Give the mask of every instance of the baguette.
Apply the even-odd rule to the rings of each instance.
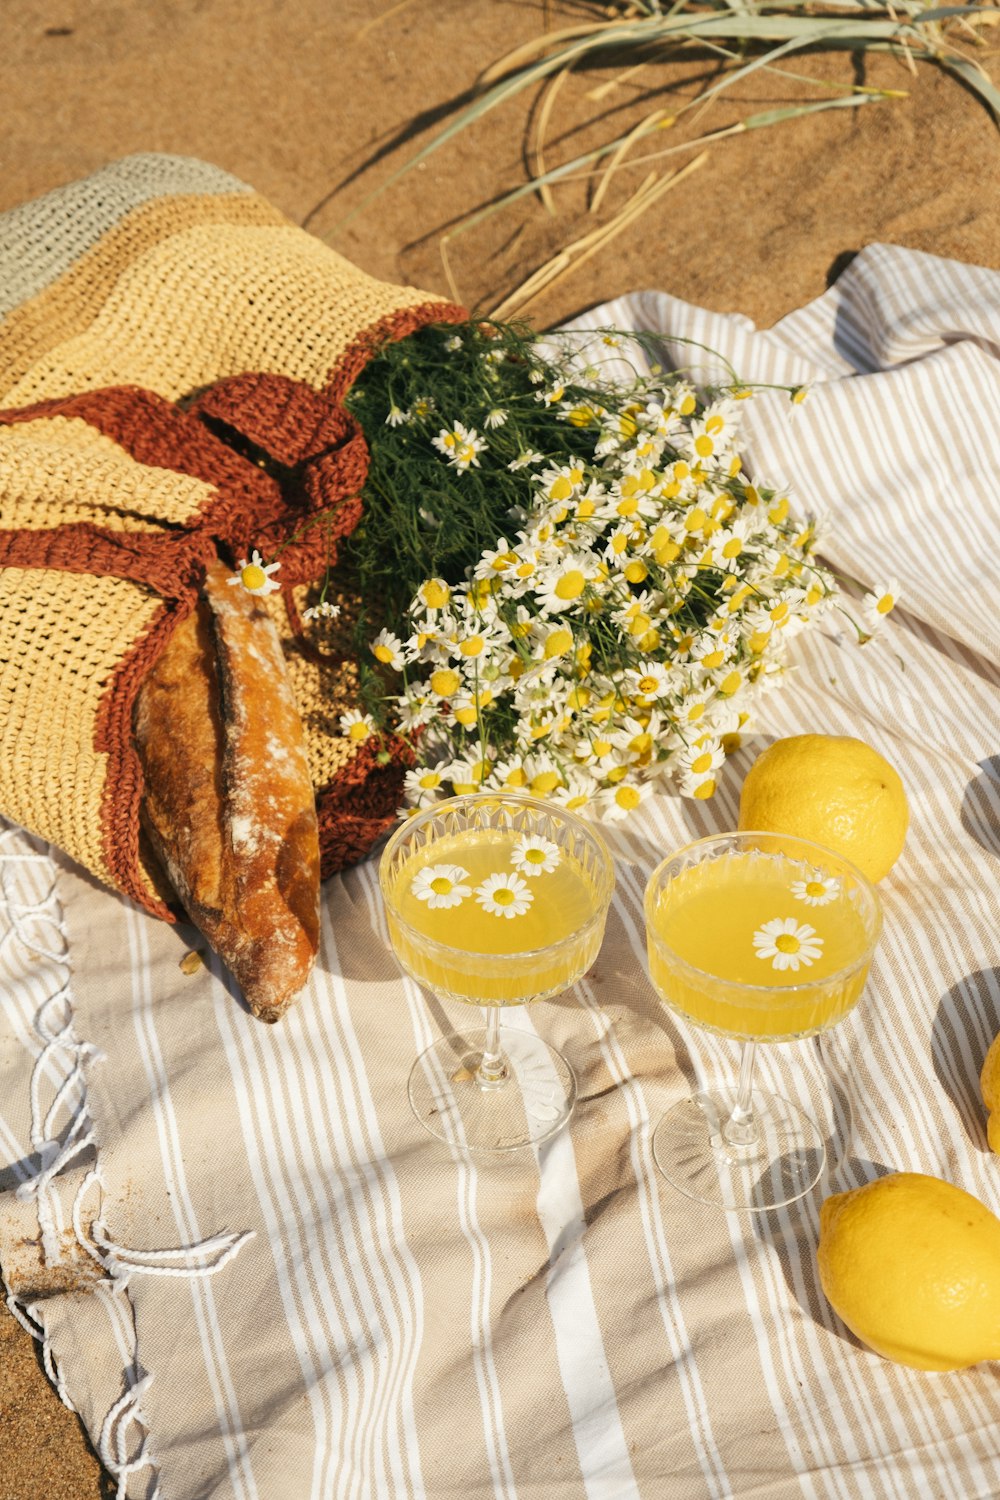
[[[267,1022],[277,1021],[307,980],[317,953],[319,925],[319,857],[317,821],[302,729],[276,629],[259,599],[229,584],[230,571],[221,562],[209,569],[197,607],[177,628],[137,695],[133,732],[144,778],[142,822],[154,851],[192,922],[201,930],[235,977],[254,1015]]]

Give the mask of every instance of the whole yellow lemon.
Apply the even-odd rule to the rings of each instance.
[[[828,1199],[821,1206],[818,1266],[822,1289],[838,1315],[865,1345],[889,1360],[920,1370],[953,1370],[1000,1357],[1000,1220],[972,1195],[941,1179],[917,1173],[898,1173]]]
[[[983,1100],[988,1112],[987,1133],[990,1149],[994,1152],[1000,1154],[1000,1035],[998,1035],[988,1049],[980,1075],[980,1081]]]
[[[824,845],[851,861],[873,882],[882,879],[902,852],[909,820],[908,803],[900,776],[884,757],[866,743],[853,737],[806,734],[778,739],[758,756],[747,775],[741,793],[738,828],[785,833]]]

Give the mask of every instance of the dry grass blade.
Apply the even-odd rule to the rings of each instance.
[[[672,120],[665,109],[657,109],[640,121],[622,140],[613,155],[595,189],[590,204],[590,212],[595,213],[599,210],[612,176],[632,145],[641,137],[661,125],[663,121]]]
[[[765,66],[777,56],[804,49],[855,51],[915,49],[921,60],[935,63],[960,77],[975,90],[1000,125],[1000,93],[985,76],[943,48],[940,35],[941,20],[976,16],[989,7],[969,4],[922,10],[918,0],[887,0],[895,9],[890,13],[885,0],[837,0],[836,10],[814,0],[782,0],[769,10],[744,9],[744,0],[718,0],[718,8],[709,11],[685,9],[689,0],[677,0],[669,14],[658,11],[633,21],[606,21],[548,34],[511,54],[497,66],[507,71],[400,167],[361,200],[336,226],[342,229],[378,195],[471,124],[533,84],[596,54],[632,53],[647,58],[651,48],[661,49],[671,43],[738,42],[747,48],[770,48],[752,65]],[[537,192],[541,183],[555,180],[548,171],[535,179],[529,190]],[[608,153],[599,149],[588,156],[593,162]],[[483,78],[496,79],[496,70],[489,69]],[[530,59],[518,69],[516,63],[522,56]]]
[[[550,80],[545,90],[539,109],[535,135],[534,154],[537,180],[545,176],[544,140],[556,97],[571,70],[573,65],[569,64]],[[552,216],[556,215],[555,202],[549,185],[545,183],[539,187],[539,194],[544,205]]]
[[[542,34],[528,42],[521,45],[490,65],[480,73],[479,80],[482,86],[487,87],[528,64],[540,54],[557,47],[564,42],[570,42],[582,37],[590,37],[604,28],[613,27],[621,23],[611,21],[607,22],[584,23]]]
[[[649,174],[641,186],[607,224],[593,230],[568,246],[530,276],[492,311],[492,316],[499,320],[523,315],[528,306],[547,290],[576,270],[629,226],[666,192],[677,186],[707,161],[709,153],[705,150],[697,158],[663,180],[654,173]]]

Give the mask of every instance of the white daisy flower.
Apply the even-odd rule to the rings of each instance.
[[[472,888],[461,883],[469,878],[469,872],[460,866],[448,864],[426,866],[415,875],[410,888],[413,895],[432,909],[446,909],[458,906],[467,897],[472,894]]]
[[[397,427],[406,423],[410,420],[410,412],[392,402],[385,420],[385,424],[393,427]]]
[[[417,398],[410,409],[409,416],[411,420],[424,421],[436,408],[436,403],[434,397],[430,395],[424,395]]]
[[[822,955],[823,940],[810,925],[798,923],[794,917],[772,919],[765,923],[753,934],[753,943],[758,959],[771,960],[774,970],[797,972],[800,966],[809,966]]]
[[[636,668],[627,670],[625,683],[628,693],[645,700],[664,696],[670,691],[672,686],[670,672],[663,663],[651,659],[640,662]]]
[[[715,534],[712,539],[712,560],[720,569],[731,572],[737,572],[741,565],[740,560],[748,541],[752,529],[751,522],[738,518],[730,526]]]
[[[327,600],[323,600],[304,610],[302,616],[304,622],[322,618],[338,619],[342,612],[342,607]]]
[[[484,426],[488,429],[493,429],[501,427],[505,424],[508,418],[508,414],[506,410],[498,407],[493,407],[487,414],[484,420]]]
[[[371,643],[371,651],[378,661],[396,671],[401,671],[405,663],[406,658],[403,642],[389,630],[383,628]]]
[[[370,714],[363,714],[356,710],[350,710],[339,716],[339,726],[343,735],[354,743],[359,744],[365,742],[376,729],[375,721]]]
[[[456,334],[448,338],[444,342],[444,347],[447,352],[455,352],[463,347],[463,342],[460,336]]]
[[[435,577],[424,581],[418,589],[416,598],[425,610],[430,613],[435,613],[446,608],[451,601],[452,596],[450,587],[443,579]]]
[[[582,769],[570,771],[564,784],[555,788],[551,795],[550,800],[570,811],[582,812],[593,803],[597,793],[597,783],[587,771]]]
[[[897,578],[890,578],[883,583],[879,583],[872,591],[865,595],[862,601],[862,608],[873,623],[877,624],[894,609],[901,596],[901,587]]]
[[[592,569],[590,558],[571,555],[561,556],[556,565],[546,570],[545,574],[533,587],[539,606],[545,614],[557,613],[570,608],[579,603],[587,587]]]
[[[684,778],[695,784],[710,776],[725,763],[725,753],[720,740],[712,735],[678,753],[677,764]]]
[[[448,428],[442,428],[436,436],[431,439],[432,445],[447,458],[450,465],[463,472],[471,466],[479,467],[479,454],[486,449],[487,445],[474,428],[467,428],[460,422],[456,421]]]
[[[475,889],[476,901],[490,914],[511,919],[526,912],[534,899],[532,892],[526,883],[516,873],[497,873],[489,876]]]
[[[601,816],[604,821],[621,821],[637,808],[651,795],[652,787],[648,782],[637,783],[624,781],[603,793],[601,800]]]
[[[517,457],[509,462],[506,467],[511,472],[516,472],[528,466],[544,462],[546,456],[534,450],[522,450]]]
[[[529,878],[533,876],[554,871],[560,861],[561,852],[557,844],[539,835],[525,835],[515,844],[511,857],[515,869]]]
[[[408,796],[415,799],[439,792],[443,778],[438,770],[426,766],[405,772],[404,789]]]
[[[508,571],[519,563],[519,556],[504,537],[499,537],[494,549],[484,549],[474,571],[475,579],[490,578]]]
[[[249,561],[246,557],[239,561],[237,571],[226,581],[230,586],[241,585],[250,595],[265,596],[278,590],[280,586],[271,576],[279,569],[280,563],[276,561],[265,565],[260,552],[255,549],[251,551]]]
[[[831,876],[823,876],[821,872],[815,872],[810,879],[793,882],[791,886],[791,893],[797,899],[811,906],[824,906],[836,899],[841,889],[839,880]]]

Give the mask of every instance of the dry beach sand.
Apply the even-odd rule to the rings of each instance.
[[[518,0],[267,0],[20,0],[7,8],[0,68],[0,211],[69,181],[132,151],[161,151],[207,158],[256,187],[290,217],[377,276],[457,296],[469,306],[489,311],[559,250],[611,219],[651,168],[623,169],[611,183],[598,217],[588,213],[586,184],[577,181],[554,190],[554,216],[532,195],[448,242],[452,286],[440,253],[441,234],[467,212],[523,181],[530,95],[505,105],[368,204],[362,200],[412,154],[485,66],[541,33],[600,15],[597,5]],[[592,257],[565,275],[526,309],[540,328],[617,294],[653,286],[713,309],[742,312],[763,326],[821,293],[855,250],[882,240],[1000,269],[1000,133],[974,94],[928,65],[912,74],[900,60],[830,55],[796,59],[793,70],[810,78],[910,91],[905,99],[813,115],[716,142],[701,165]],[[114,1493],[73,1416],[62,1407],[41,1371],[30,1341],[5,1313],[0,1313],[0,1500],[86,1500]],[[549,121],[545,161],[555,165],[621,132],[659,106],[675,114],[712,66],[693,58],[680,70],[649,66],[621,83],[614,65],[571,76],[561,88]],[[805,84],[757,72],[732,101],[726,96],[655,137],[655,150],[721,129],[751,109],[770,109],[819,96]],[[983,27],[980,59],[998,81],[1000,29]],[[695,159],[694,148],[668,158],[673,170]],[[600,82],[613,83],[599,101],[589,96]]]

